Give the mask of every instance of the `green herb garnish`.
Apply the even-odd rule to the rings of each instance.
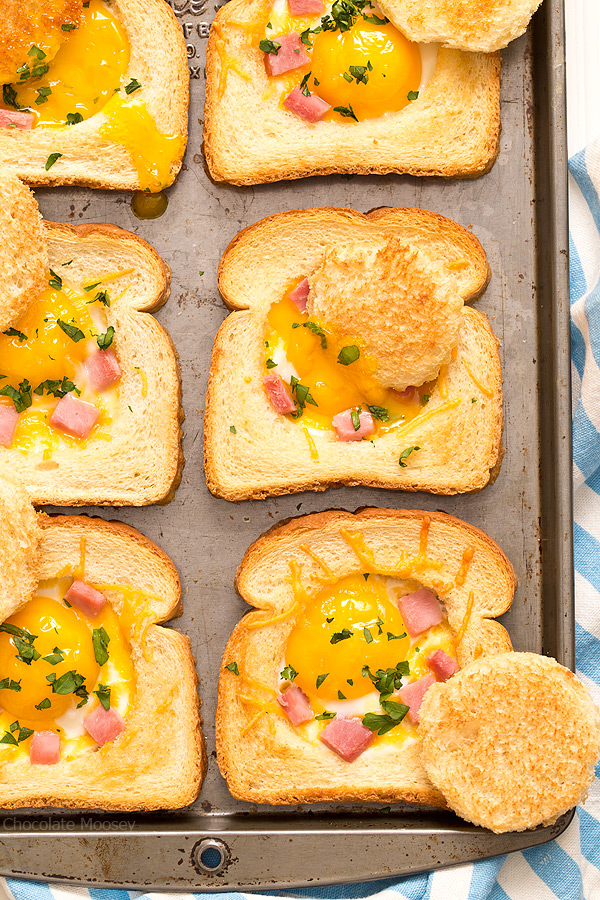
[[[337,362],[346,366],[356,362],[360,356],[360,351],[357,345],[350,345],[342,348],[342,349],[338,355]]]

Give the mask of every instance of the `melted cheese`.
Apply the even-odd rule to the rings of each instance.
[[[388,433],[417,418],[433,389],[433,382],[402,392],[383,387],[373,375],[377,365],[357,337],[335,334],[323,323],[310,318],[306,312],[300,312],[287,293],[280,302],[273,304],[269,312],[266,336],[265,363],[270,360],[277,364],[267,366],[267,371],[278,374],[289,383],[291,375],[299,379],[300,384],[308,387],[314,403],[307,402],[300,417],[290,421],[298,421],[305,427],[332,431],[332,416],[349,409],[378,407],[386,412],[387,420],[375,419],[376,436]],[[344,346],[359,346],[360,357],[349,365],[341,365],[337,357]]]

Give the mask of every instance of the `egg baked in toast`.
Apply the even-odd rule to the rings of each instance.
[[[208,487],[215,495],[235,501],[350,483],[448,494],[480,490],[496,476],[502,456],[502,382],[497,342],[486,317],[463,303],[480,295],[488,284],[489,270],[484,250],[473,234],[450,220],[420,209],[383,209],[364,215],[349,210],[324,208],[279,214],[249,227],[233,240],[220,262],[218,284],[226,303],[232,310],[215,338],[205,412],[205,470]]]
[[[173,564],[161,550],[135,530],[123,524],[84,517],[36,515],[21,485],[2,479],[0,487],[3,570],[10,573],[13,591],[0,594],[0,807],[53,806],[123,810],[146,810],[183,807],[195,800],[207,765],[201,736],[194,662],[187,637],[158,624],[181,613],[180,582]]]
[[[157,191],[173,182],[180,169],[186,145],[189,80],[185,39],[173,13],[164,0],[20,0],[4,0],[0,30],[0,157],[4,169],[35,185],[81,184],[98,188]]]
[[[149,313],[160,308],[169,295],[170,271],[156,253],[145,241],[112,225],[67,225],[40,221],[33,199],[15,177],[0,178],[0,195],[8,220],[13,210],[29,240],[25,275],[17,245],[4,245],[0,279],[5,328],[0,337],[0,472],[19,476],[36,503],[138,505],[169,500],[178,482],[182,463],[180,443],[180,387],[176,354],[168,334]],[[10,229],[2,238],[10,239]]]
[[[481,531],[446,514],[414,511],[368,509],[355,514],[339,511],[316,513],[274,527],[249,548],[237,572],[236,589],[256,610],[246,615],[236,627],[226,647],[220,674],[217,725],[218,762],[232,795],[248,801],[281,804],[330,800],[404,801],[445,806],[443,795],[433,787],[422,766],[417,730],[420,705],[428,689],[478,657],[511,650],[508,632],[494,620],[511,606],[516,585],[513,568],[498,546]]]
[[[207,79],[204,136],[204,149],[210,173],[215,180],[239,184],[250,184],[339,172],[364,174],[389,172],[452,177],[474,177],[490,169],[497,155],[500,124],[500,58],[498,54],[466,53],[432,44],[411,42],[370,0],[269,0],[231,0],[217,13],[211,29],[207,51]]]

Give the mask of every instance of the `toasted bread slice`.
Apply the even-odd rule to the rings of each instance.
[[[61,125],[39,123],[33,127],[0,127],[0,158],[3,170],[17,175],[31,185],[83,185],[94,188],[156,191],[172,183],[179,172],[186,146],[189,93],[189,78],[186,46],[180,25],[165,0],[110,0],[109,8],[124,30],[129,47],[129,61],[126,73],[114,86],[115,94],[103,107],[83,121]],[[69,32],[66,42],[73,40],[84,25]],[[37,4],[30,4],[31,10],[21,10],[21,18],[30,11],[35,17]],[[18,19],[14,27],[22,30],[23,22]],[[12,88],[20,87],[17,75]],[[53,65],[49,55],[43,62]],[[51,91],[60,92],[60,84]],[[31,63],[27,57],[20,62]]]
[[[444,797],[430,782],[421,763],[419,741],[376,740],[355,762],[347,763],[326,748],[318,738],[319,722],[294,728],[274,701],[288,637],[305,604],[326,586],[354,573],[405,573],[410,559],[416,579],[426,586],[436,585],[451,627],[457,638],[457,661],[463,666],[479,654],[488,655],[510,651],[511,643],[506,630],[493,619],[510,608],[517,582],[511,565],[498,546],[480,530],[446,514],[386,509],[367,509],[360,512],[330,511],[301,517],[273,527],[249,548],[237,572],[236,587],[244,600],[256,608],[237,625],[228,642],[221,667],[217,716],[217,750],[219,767],[233,795],[248,801],[277,804],[331,800],[404,801],[444,807]],[[346,535],[363,537],[356,552]],[[466,551],[474,553],[466,574],[463,566]],[[289,570],[299,567],[295,589]]]
[[[41,558],[40,548],[42,536],[39,518],[34,511],[28,494],[20,483],[10,478],[2,477],[0,481],[0,543],[2,547],[2,578],[0,582],[0,614],[5,618],[32,596],[38,581]]]
[[[135,675],[135,694],[123,734],[95,752],[85,752],[51,765],[31,765],[29,754],[8,748],[0,771],[0,807],[51,806],[121,810],[147,810],[184,807],[195,800],[206,769],[206,757],[200,729],[196,675],[188,637],[158,624],[181,613],[180,581],[172,562],[156,545],[132,528],[123,524],[85,517],[40,515],[41,539],[38,573],[40,582],[68,572],[102,586],[109,602],[119,615],[128,602],[136,624],[129,632],[131,656]],[[13,604],[4,608],[2,618],[15,610]]]
[[[468,54],[441,48],[434,73],[416,100],[400,110],[358,122],[346,118],[310,123],[284,108],[281,103],[291,88],[272,84],[265,71],[264,56],[258,45],[261,37],[278,35],[265,32],[272,4],[266,0],[232,0],[218,12],[211,28],[207,51],[207,78],[204,133],[204,151],[212,178],[236,184],[253,184],[335,173],[405,173],[422,176],[475,177],[490,169],[498,153],[500,124],[500,59],[498,55]]]
[[[448,494],[480,490],[495,476],[501,459],[502,383],[497,341],[485,316],[467,307],[461,310],[457,354],[433,389],[424,412],[399,429],[378,437],[376,441],[339,442],[332,432],[311,430],[310,437],[300,421],[292,422],[274,410],[263,389],[266,320],[271,304],[280,300],[290,282],[317,270],[327,247],[377,248],[382,240],[395,236],[414,252],[430,274],[464,301],[477,298],[488,284],[489,270],[485,254],[476,238],[458,224],[422,209],[380,209],[365,216],[349,210],[324,208],[285,213],[268,218],[242,231],[227,248],[219,268],[218,284],[227,305],[236,311],[222,324],[214,344],[205,412],[205,468],[207,485],[216,496],[237,500],[326,488],[338,484],[355,484]],[[411,445],[421,448],[400,466],[399,455]],[[396,286],[390,283],[390,293],[381,302],[383,312]],[[340,298],[346,284],[340,282]]]
[[[450,807],[467,820],[497,832],[520,831],[551,824],[586,797],[600,753],[600,713],[585,687],[573,673],[550,658],[529,653],[511,653],[476,660],[445,683],[435,685],[426,694],[420,712],[419,730],[422,743],[422,759],[430,779],[444,795]]]
[[[502,49],[525,32],[532,16],[543,0],[462,0],[380,0],[379,5],[385,14],[409,39],[419,42],[439,42],[445,46],[467,51],[489,53]]]
[[[123,374],[117,386],[118,400],[112,421],[82,443],[62,441],[50,452],[39,441],[30,448],[20,446],[0,447],[0,474],[12,474],[21,480],[36,503],[63,505],[139,505],[169,501],[177,485],[182,467],[180,389],[176,352],[168,334],[150,313],[160,308],[169,295],[170,272],[156,252],[142,239],[113,225],[100,224],[75,226],[45,222],[44,227],[48,242],[50,268],[72,286],[84,291],[84,286],[98,282],[93,291],[85,294],[92,299],[96,290],[108,289],[112,301],[109,307],[101,307],[108,325],[115,328],[114,348]]]
[[[48,250],[39,210],[31,192],[14,176],[0,177],[0,233],[3,239],[0,251],[0,331],[4,331],[16,322],[33,299],[46,285],[48,266]]]

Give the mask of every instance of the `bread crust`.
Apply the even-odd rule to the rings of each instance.
[[[465,54],[455,50],[440,49],[436,71],[417,101],[398,112],[357,123],[326,121],[310,124],[281,107],[278,96],[263,96],[269,85],[258,41],[250,43],[243,25],[253,22],[271,6],[263,0],[232,0],[215,15],[207,47],[207,79],[204,130],[204,152],[212,179],[242,185],[337,173],[366,174],[409,174],[419,176],[476,177],[490,170],[499,152],[500,114],[500,57],[496,54]],[[229,58],[236,59],[236,67],[229,67]]]
[[[451,808],[467,820],[498,833],[532,829],[540,825],[549,825],[586,797],[600,753],[600,714],[586,688],[573,673],[551,658],[530,653],[510,653],[474,661],[446,683],[433,686],[427,693],[420,711],[419,733],[422,739],[422,759],[431,780],[444,794]]]
[[[179,483],[184,463],[181,441],[183,417],[178,357],[170,335],[151,315],[165,303],[170,291],[170,270],[153,248],[140,237],[111,224],[68,225],[63,223],[43,222],[49,248],[50,266],[59,271],[62,262],[74,258],[68,270],[71,279],[133,269],[131,273],[114,282],[124,294],[115,298],[106,311],[107,321],[117,329],[116,350],[123,373],[119,386],[119,409],[110,426],[111,442],[89,442],[81,447],[59,447],[48,461],[39,454],[24,454],[12,448],[0,448],[0,471],[17,474],[37,504],[69,505],[141,505],[170,502]],[[139,372],[140,368],[145,372],[146,388]]]
[[[0,127],[0,155],[3,170],[16,175],[28,184],[35,186],[78,185],[94,188],[134,191],[140,188],[139,177],[128,150],[122,146],[108,141],[99,134],[99,127],[105,119],[100,111],[85,121],[58,132],[55,127],[39,125],[30,131]],[[189,75],[186,46],[181,28],[173,11],[164,0],[110,0],[130,43],[130,63],[126,77],[137,77],[143,86],[135,93],[135,98],[144,101],[161,134],[180,134],[183,139],[181,156],[171,164],[167,186],[173,183],[182,165],[188,133]],[[50,153],[62,152],[62,158],[46,172],[45,165]]]
[[[343,528],[361,534],[375,558],[375,567],[369,571],[393,569],[401,551],[418,554],[424,517],[430,520],[427,554],[443,564],[437,575],[443,580],[457,573],[466,546],[474,549],[473,560],[463,583],[442,594],[451,628],[456,632],[464,622],[470,590],[475,592],[474,606],[457,652],[460,664],[465,666],[477,653],[492,654],[512,650],[506,630],[492,618],[506,612],[512,602],[517,581],[511,564],[494,541],[477,528],[445,514],[410,510],[365,508],[354,513],[333,509],[276,524],[249,547],[238,569],[234,585],[244,600],[254,608],[237,624],[226,646],[220,673],[217,712],[217,761],[231,793],[242,800],[273,804],[334,801],[410,802],[445,807],[445,800],[429,781],[421,764],[419,744],[403,744],[399,752],[393,745],[375,744],[354,763],[345,763],[317,741],[311,741],[284,716],[274,715],[270,723],[264,718],[244,734],[250,717],[241,695],[252,693],[257,682],[274,691],[288,636],[295,620],[294,615],[257,629],[256,623],[288,611],[297,600],[289,580],[289,560],[301,565],[301,583],[309,599],[323,588],[323,569],[302,547],[306,544],[333,572],[327,583],[366,569],[339,531]],[[416,576],[425,586],[432,574],[424,570]],[[240,677],[225,667],[237,661]],[[255,680],[246,684],[245,677]]]
[[[464,267],[451,273],[455,289],[468,302],[480,296],[489,282],[490,270],[481,244],[468,230],[437,214],[411,208],[379,209],[367,214],[337,208],[320,208],[277,214],[246,228],[234,238],[223,255],[218,272],[218,285],[228,308],[235,311],[222,324],[214,342],[204,418],[204,461],[207,484],[212,494],[233,501],[314,490],[345,484],[446,494],[480,491],[497,473],[501,459],[502,409],[502,378],[497,341],[485,315],[465,307],[457,358],[448,365],[446,398],[439,386],[434,389],[426,410],[443,409],[425,422],[379,438],[374,444],[359,442],[344,445],[325,433],[313,435],[319,457],[313,460],[304,429],[274,412],[261,386],[264,363],[264,332],[269,306],[281,298],[291,280],[314,271],[327,244],[373,241],[383,235],[397,235],[424,254],[449,266],[465,263]],[[412,444],[422,448],[403,469],[398,464],[399,453]],[[481,392],[465,364],[486,391]]]
[[[153,617],[144,637],[132,635],[131,650],[136,680],[136,691],[126,730],[118,739],[99,750],[53,766],[32,766],[25,755],[0,766],[0,808],[60,806],[66,808],[142,811],[180,808],[194,802],[206,771],[206,753],[201,731],[196,673],[189,638],[159,624],[181,613],[181,588],[178,574],[170,558],[144,535],[123,523],[82,516],[38,515],[42,533],[40,579],[50,578],[66,566],[76,567],[80,562],[81,538],[85,538],[85,577],[92,582],[122,583],[151,592],[147,603]],[[106,590],[108,598],[118,611],[122,599],[118,591]],[[157,755],[157,743],[162,747]]]

